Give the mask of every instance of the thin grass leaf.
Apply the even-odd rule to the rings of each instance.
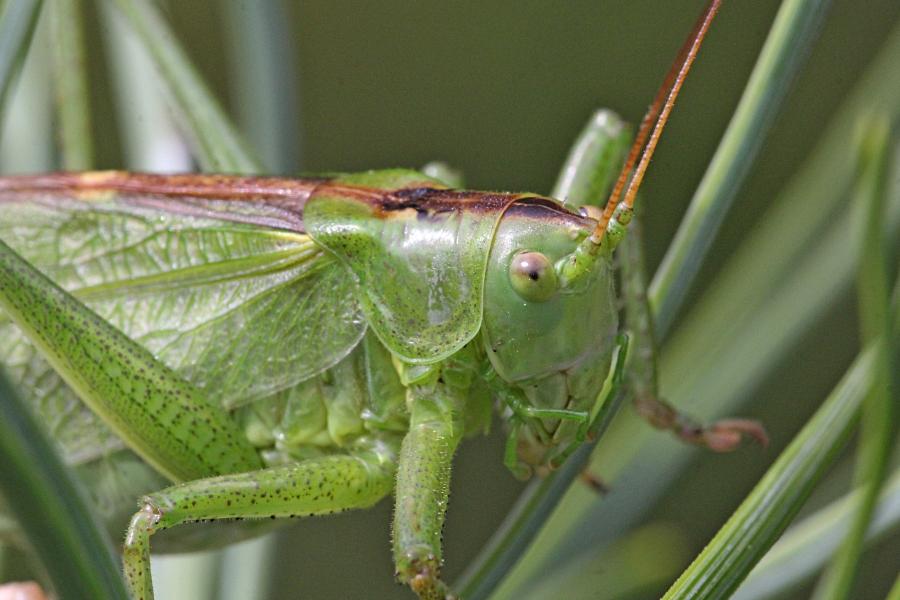
[[[196,69],[189,60],[170,29],[153,3],[145,0],[112,0],[123,14],[153,59],[166,84],[174,105],[194,145],[194,150],[202,168],[207,171],[242,173],[260,172],[260,166],[216,99],[209,91]]]
[[[853,158],[845,140],[852,138],[861,110],[879,109],[894,117],[900,113],[900,28],[895,28],[885,45],[833,119],[813,151],[750,237],[738,249],[673,337],[663,346],[660,367],[663,395],[679,408],[707,418],[736,413],[800,338],[850,286],[855,272],[854,234],[859,230],[848,226],[848,216],[842,204],[853,177]],[[640,520],[684,470],[696,452],[653,432],[643,421],[625,412],[619,416],[593,455],[592,464],[618,492],[599,502],[589,491],[575,486],[569,491],[520,564],[503,585],[504,594],[511,594],[553,566],[592,546],[617,538]],[[900,199],[892,199],[886,226],[892,232],[900,225]]]
[[[780,275],[789,276],[790,274],[791,273],[781,272]],[[801,327],[807,323],[809,322],[807,321],[801,321]],[[776,351],[780,351],[782,347],[776,347]],[[815,312],[816,308],[813,308],[813,312]],[[179,585],[176,582],[175,585]],[[788,334],[788,338],[789,336],[791,334]],[[840,285],[840,281],[838,284]],[[842,289],[844,288],[839,288]],[[777,363],[777,358],[776,361]]]
[[[866,218],[864,223],[862,259],[859,267],[858,292],[863,341],[877,350],[873,377],[875,382],[864,403],[855,477],[855,484],[864,490],[847,537],[816,589],[815,598],[836,599],[850,598],[866,535],[888,467],[888,463],[893,442],[895,411],[893,404],[896,397],[898,375],[893,368],[896,364],[896,337],[892,327],[890,312],[890,250],[887,243],[883,225],[886,203],[886,183],[888,167],[890,125],[886,119],[876,117],[868,126],[862,144],[862,160],[856,202],[866,207]]]
[[[562,496],[579,474],[583,472],[594,447],[594,443],[584,443],[559,468],[544,477],[534,479],[518,498],[501,527],[472,562],[454,586],[463,596],[475,600],[489,596],[528,549]],[[603,435],[627,395],[620,388],[603,407],[596,417],[595,434],[598,438]],[[612,366],[612,373],[610,381],[624,378],[625,363],[617,359]]]
[[[761,600],[783,594],[803,583],[815,574],[825,565],[846,535],[853,516],[857,511],[864,490],[857,489],[809,516],[789,529],[756,566],[734,595],[731,600]],[[867,547],[900,529],[900,470],[896,470],[883,489],[865,539]]]
[[[93,143],[90,116],[87,69],[83,36],[81,5],[80,0],[50,0],[48,6],[53,44],[54,81],[56,88],[56,103],[62,166],[65,170],[84,170],[93,167]]]
[[[831,0],[788,0],[782,4],[738,106],[710,164],[693,197],[689,207],[649,289],[649,301],[654,313],[657,334],[662,340],[670,328],[722,222],[748,173],[795,76],[807,56],[829,7]]]
[[[666,593],[664,600],[726,597],[732,593],[781,534],[799,510],[843,444],[855,423],[859,409],[884,382],[884,352],[878,342],[879,336],[860,355],[822,406],[793,440],[745,500],[702,552]],[[882,198],[886,195],[883,188],[886,164],[868,164],[862,182],[862,193]],[[884,311],[879,310],[881,332],[891,332],[900,322],[900,299],[895,298],[893,314],[888,311],[888,302],[883,302]],[[864,508],[869,501],[867,490],[858,504]],[[865,536],[871,518],[865,518],[861,539]],[[874,160],[885,161],[885,146]],[[880,289],[887,298],[887,285]],[[884,238],[876,235],[879,245]]]
[[[859,357],[823,405],[784,451],[749,495],[703,551],[665,594],[664,600],[722,598],[729,596],[781,534],[799,510],[849,436],[865,394],[871,388],[877,352],[870,349]]]
[[[0,374],[0,486],[19,523],[25,530],[61,598],[68,600],[107,598],[127,598],[119,568],[108,539],[104,536],[80,489],[58,457],[50,441],[15,394],[4,375]]]
[[[152,59],[144,45],[134,37],[122,14],[107,2],[100,5],[104,20],[109,62],[117,101],[119,127],[128,167],[135,170],[163,172],[184,172],[191,170],[191,160],[185,139],[175,125]],[[185,597],[199,600],[216,598],[216,578],[222,571],[218,559],[222,550],[195,555],[154,555],[151,567],[155,584],[155,593],[161,598]]]
[[[297,172],[300,158],[299,125],[300,114],[296,88],[296,69],[290,24],[284,5],[279,2],[247,2],[240,0],[220,0],[226,24],[227,47],[229,51],[229,65],[233,74],[232,95],[236,98],[237,120],[248,139],[258,151],[267,172],[289,174]]]
[[[18,173],[48,171],[56,168],[56,152],[53,135],[53,108],[50,70],[50,44],[46,42],[49,28],[45,20],[39,21],[33,34],[35,43],[31,44],[24,61],[21,73],[3,105],[0,126],[0,173]]]
[[[123,15],[110,3],[101,3],[99,7],[104,21],[105,42],[115,98],[119,128],[126,166],[131,170],[158,172],[185,172],[191,169],[191,157],[184,137],[175,125],[165,97],[165,92],[156,74],[156,70],[148,51],[133,35]]]
[[[899,573],[891,590],[885,600],[900,600],[900,575]]]
[[[154,582],[154,592],[157,598],[183,598],[193,600],[220,600],[220,596],[217,592],[217,582],[221,573],[220,550],[182,554],[153,556],[151,563],[151,571]]]
[[[659,589],[677,577],[693,553],[684,530],[672,523],[656,522],[639,528],[618,540],[608,547],[584,555],[549,572],[522,596],[520,600],[543,600],[565,596],[569,598],[583,600],[619,600],[657,597]]]
[[[276,534],[270,533],[262,537],[226,548],[223,553],[219,581],[219,600],[247,600],[271,598],[276,595],[272,589],[272,568],[278,564],[275,545]]]
[[[431,161],[421,167],[420,172],[426,175],[442,182],[446,185],[451,188],[461,189],[465,187],[465,182],[464,175],[458,170],[442,161]]]
[[[33,34],[42,3],[38,0],[7,0],[0,8],[0,55],[0,108],[4,105],[11,84],[23,61]]]
[[[591,448],[586,443],[568,458],[561,468],[545,477],[535,480],[520,494],[500,528],[494,534],[475,560],[468,565],[466,570],[452,588],[462,597],[477,600],[489,597],[504,580],[505,575],[510,572],[522,555],[528,548],[555,507],[559,497],[568,489],[571,483],[583,469],[589,458]],[[621,395],[614,403],[618,404],[622,401]]]

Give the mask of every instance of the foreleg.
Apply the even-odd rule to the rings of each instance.
[[[638,413],[654,427],[673,432],[679,439],[694,444],[701,445],[718,452],[730,451],[739,446],[743,438],[747,436],[765,446],[768,440],[765,430],[758,421],[747,419],[724,419],[705,426],[701,425],[659,397],[656,364],[656,344],[651,314],[646,293],[647,285],[643,261],[641,220],[637,214],[630,224],[630,229],[619,249],[622,271],[622,286],[626,309],[626,325],[633,336],[633,355],[629,370],[629,384],[634,395],[634,405]]]

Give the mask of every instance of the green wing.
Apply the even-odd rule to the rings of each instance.
[[[429,363],[441,360],[457,351],[477,334],[481,325],[486,264],[497,223],[504,210],[517,197],[512,195],[452,191],[417,173],[406,171],[382,171],[332,181],[317,188],[306,204],[304,218],[308,232],[315,240],[338,256],[357,278],[359,298],[369,325],[394,354],[411,363]]]
[[[271,207],[262,203],[225,201],[194,202],[193,208],[157,199],[150,201],[109,193],[89,197],[54,192],[0,198],[0,237],[32,263],[165,362],[229,406],[275,394],[335,364],[352,350],[365,332],[365,320],[353,294],[353,279],[297,227],[270,227]],[[25,389],[32,391],[39,411],[70,455],[99,453],[117,444],[88,412],[16,329],[0,315],[0,360]]]

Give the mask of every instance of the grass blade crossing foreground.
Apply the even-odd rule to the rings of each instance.
[[[790,528],[757,565],[733,596],[732,600],[759,600],[784,594],[795,586],[802,584],[820,570],[830,558],[845,536],[864,490],[858,489],[811,515]],[[867,544],[875,543],[892,533],[900,530],[900,469],[897,469],[884,487],[865,540]]]
[[[888,120],[875,118],[867,130],[863,141],[861,171],[856,200],[867,209],[864,226],[862,259],[859,268],[858,291],[863,342],[877,349],[874,370],[874,384],[864,403],[855,477],[855,483],[865,491],[846,539],[816,589],[815,597],[829,599],[850,598],[867,530],[887,471],[894,434],[895,409],[892,402],[896,396],[898,375],[894,369],[897,363],[896,336],[892,328],[890,309],[891,254],[884,230],[889,149],[890,124]]]
[[[888,125],[879,120],[867,133],[864,142],[856,198],[868,208],[863,237],[862,268],[861,291],[867,347],[829,397],[719,532],[666,594],[665,599],[725,597],[735,590],[790,522],[843,444],[853,425],[859,408],[864,402],[867,410],[865,433],[874,438],[865,440],[863,465],[865,481],[869,488],[863,497],[854,525],[836,564],[840,565],[827,586],[826,597],[846,597],[849,593],[855,567],[886,470],[889,451],[891,430],[890,361],[892,357],[886,338],[892,338],[892,325],[900,320],[900,309],[893,317],[890,310],[887,254],[884,248],[884,210],[887,196],[885,183],[888,170]]]
[[[54,79],[56,90],[56,103],[61,149],[62,167],[66,170],[85,170],[93,167],[93,145],[90,116],[87,68],[86,63],[81,10],[82,4],[74,0],[49,0],[48,13],[52,27]]]
[[[900,574],[898,574],[897,578],[891,590],[885,600],[900,600]]]
[[[15,394],[4,375],[0,371],[0,488],[43,563],[60,598],[67,600],[88,600],[98,598],[125,599],[126,595],[119,568],[107,539],[100,529],[80,490],[71,477],[70,472],[61,462],[47,437]]]
[[[823,405],[780,456],[762,479],[703,551],[666,593],[664,600],[686,599],[723,598],[733,592],[788,525],[847,438],[856,420],[857,412],[870,385],[876,352],[870,349],[859,357]]]
[[[590,456],[594,444],[586,443],[577,449],[560,467],[541,478],[532,481],[509,512],[502,525],[454,585],[454,589],[464,597],[475,600],[488,596],[524,553],[577,475],[582,472]],[[584,141],[609,135],[614,138],[620,133],[623,126],[618,117],[606,111],[599,111],[593,117],[583,132],[575,150],[560,173],[555,189],[557,194],[578,206],[598,193],[605,193],[610,181],[599,183],[589,176],[601,170],[597,167],[612,160],[606,144],[585,144]],[[625,394],[620,390],[602,410],[603,416],[597,415],[599,426],[595,433],[600,438],[624,399]],[[617,360],[613,368],[613,379],[623,376],[625,365]]]
[[[279,2],[246,2],[242,0],[227,0],[220,2],[226,24],[225,31],[233,81],[230,87],[235,102],[236,121],[260,157],[266,172],[272,174],[292,174],[298,171],[300,152],[300,115],[296,79],[297,66],[293,60],[295,39],[286,5]]]
[[[657,336],[662,340],[670,328],[730,206],[751,167],[795,75],[803,63],[814,40],[830,4],[830,0],[788,0],[782,4],[739,104],[711,162],[691,201],[689,208],[650,286],[649,301],[654,313]]]
[[[851,285],[855,273],[858,227],[847,228],[845,218],[857,219],[858,215],[841,207],[853,178],[853,152],[847,145],[858,125],[858,114],[874,107],[896,117],[900,108],[900,28],[894,28],[885,45],[823,133],[820,141],[753,232],[746,239],[671,338],[663,345],[660,368],[663,393],[674,405],[707,418],[737,413],[751,400],[753,391],[778,367],[797,342]],[[694,454],[691,449],[674,446],[631,414],[621,414],[592,457],[592,464],[618,492],[598,503],[594,494],[577,486],[571,488],[529,552],[504,585],[504,591],[513,596],[558,561],[563,562],[591,545],[616,539],[640,521],[676,480]],[[889,218],[891,228],[900,225],[900,199],[892,199]],[[724,343],[731,339],[742,339],[741,345]]]

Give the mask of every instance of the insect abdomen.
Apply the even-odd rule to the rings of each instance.
[[[291,388],[239,409],[239,418],[251,443],[258,448],[265,462],[271,465],[301,460],[351,447],[362,437],[390,435],[404,432],[408,426],[405,402],[405,391],[391,362],[390,356],[371,331],[348,356],[332,368]]]

